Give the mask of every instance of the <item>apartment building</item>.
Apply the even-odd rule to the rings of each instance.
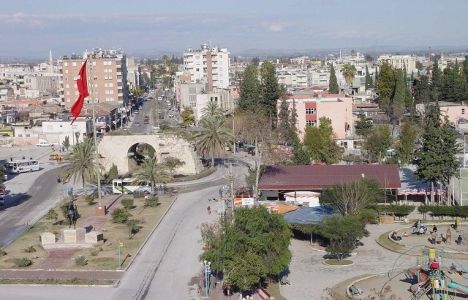
[[[302,94],[292,94],[286,100],[291,111],[295,104],[297,115],[297,120],[296,127],[298,131],[299,138],[303,140],[306,127],[319,126],[320,124],[320,118],[325,117],[330,119],[331,121],[336,140],[343,140],[350,136],[351,136],[353,128],[353,103],[352,98],[339,94],[316,94],[312,95]],[[282,100],[278,100],[277,104],[279,109]]]
[[[184,71],[190,74],[193,83],[201,82],[207,84],[207,90],[211,91],[215,88],[228,88],[229,84],[229,53],[226,48],[210,47],[205,44],[199,49],[188,49],[184,51],[183,60]]]
[[[88,59],[87,71],[88,81],[88,88],[90,95],[87,99],[94,99],[97,103],[104,102],[116,102],[122,104],[126,104],[128,100],[129,90],[127,80],[127,66],[125,53],[119,50],[105,50],[97,49],[90,52],[86,52],[81,56],[73,55],[69,57],[65,56],[59,60],[59,69],[62,75],[60,93],[62,104],[67,107],[71,106],[78,96],[78,92],[75,81],[79,71],[85,59]]]
[[[413,73],[417,73],[416,62],[416,56],[408,55],[393,55],[389,54],[391,55],[380,55],[378,58],[378,62],[382,64],[383,63],[385,62],[397,69],[402,69],[406,68],[407,73],[409,74]]]

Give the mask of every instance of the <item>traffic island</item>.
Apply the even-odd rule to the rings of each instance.
[[[344,259],[341,260],[337,259],[327,259],[323,261],[324,264],[332,266],[348,266],[354,264],[353,261]]]

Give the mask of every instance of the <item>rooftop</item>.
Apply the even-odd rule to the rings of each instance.
[[[399,169],[397,165],[377,165],[363,164],[361,165],[312,165],[290,166],[267,166],[260,180],[259,185],[259,190],[320,190],[341,183],[356,181],[364,177],[375,180],[388,189],[399,189],[401,185],[399,173]]]

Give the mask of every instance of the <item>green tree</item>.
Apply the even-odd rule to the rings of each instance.
[[[249,64],[244,71],[241,78],[240,85],[240,93],[238,103],[238,109],[241,111],[257,111],[260,105],[261,101],[261,88],[260,83],[258,77],[258,73],[257,66],[253,64]]]
[[[164,183],[170,181],[172,178],[169,173],[166,165],[162,163],[158,163],[157,156],[151,156],[144,160],[143,163],[138,166],[134,173],[134,177],[136,182],[149,182],[151,186],[151,191],[154,195],[155,188],[157,183]]]
[[[101,172],[99,161],[95,149],[94,145],[91,139],[85,139],[84,142],[75,145],[71,153],[66,157],[68,163],[63,171],[62,176],[67,181],[73,177],[76,183],[77,178],[81,178],[83,189],[84,189],[86,183],[95,180],[97,177],[97,172]]]
[[[65,136],[64,140],[62,144],[64,148],[68,151],[69,147],[70,147],[70,143],[69,136]]]
[[[433,64],[432,69],[431,91],[431,96],[432,100],[436,101],[439,100],[442,84],[442,75],[438,65],[438,58],[436,57]]]
[[[400,123],[402,117],[405,112],[405,109],[407,105],[407,89],[404,77],[404,73],[401,69],[395,71],[395,75],[396,79],[394,89],[393,95],[391,98],[391,106],[392,104],[390,116],[391,120],[394,125]]]
[[[6,171],[5,167],[1,164],[0,165],[0,183],[3,183],[5,180],[5,175],[7,174]]]
[[[224,117],[222,111],[216,102],[212,101],[211,100],[203,110],[203,118],[213,117],[214,118],[222,118]]]
[[[205,241],[206,249],[200,259],[210,261],[212,270],[224,272],[226,282],[243,291],[249,290],[267,276],[275,277],[287,267],[291,258],[289,247],[291,231],[281,215],[271,214],[263,207],[237,209],[234,220],[221,221],[222,228],[210,234],[210,242]]]
[[[131,92],[135,97],[139,97],[143,95],[143,92],[140,87],[136,86],[132,88]]]
[[[331,64],[330,69],[329,85],[329,89],[328,89],[331,94],[338,94],[340,90],[337,80],[335,70],[333,64]]]
[[[291,145],[296,137],[297,137],[295,128],[295,124],[291,123],[291,115],[289,111],[289,105],[286,100],[287,99],[282,99],[278,115],[278,119],[279,123],[277,127],[280,138],[284,144]]]
[[[107,183],[113,183],[111,182],[115,179],[118,179],[119,175],[118,173],[118,169],[116,165],[114,164],[112,164],[112,165],[108,172],[106,176],[106,179]]]
[[[261,82],[260,80],[261,100],[261,105],[262,109],[266,115],[270,117],[272,120],[276,120],[277,104],[277,100],[280,98],[282,91],[279,85],[274,65],[268,61],[264,61],[261,65],[260,70]]]
[[[331,124],[331,120],[325,117],[319,119],[320,126],[316,127],[306,127],[305,133],[304,144],[310,156],[312,161],[330,164],[338,162],[341,156],[342,152],[340,147],[335,143],[333,129]]]
[[[416,174],[420,179],[424,179],[434,184],[440,183],[447,187],[451,177],[457,175],[459,171],[459,162],[456,156],[460,150],[460,146],[457,141],[457,131],[451,126],[446,118],[442,125],[440,118],[440,110],[437,103],[434,105],[428,105],[426,115],[424,120],[425,128],[422,138],[422,147],[417,153],[417,169]]]
[[[392,144],[392,139],[391,132],[389,126],[385,125],[377,125],[373,127],[371,132],[368,136],[363,146],[367,153],[370,162],[380,162],[385,155],[387,150],[389,149]]]
[[[443,73],[441,86],[440,91],[440,99],[447,101],[461,101],[465,99],[466,93],[466,79],[463,70],[460,70],[457,61],[454,65],[450,65],[446,67]]]
[[[164,163],[166,165],[169,170],[172,177],[174,176],[174,173],[177,168],[184,165],[185,163],[185,162],[175,157],[166,157]]]
[[[464,74],[464,76],[468,81],[468,55],[465,55],[462,69]]]
[[[380,108],[390,114],[392,107],[392,100],[395,88],[396,77],[394,69],[387,63],[383,63],[383,64],[380,68],[378,79],[376,79],[376,87],[378,96],[377,100]]]
[[[402,126],[399,139],[399,143],[397,149],[397,156],[400,162],[404,164],[411,163],[416,142],[417,134],[417,128],[410,122],[405,122]]]
[[[415,101],[415,103],[421,103],[425,104],[430,102],[431,100],[431,92],[428,77],[424,75],[423,75],[418,78],[414,80],[413,87],[413,94]]]
[[[225,146],[231,143],[232,139],[232,134],[228,129],[224,127],[224,119],[219,118],[208,117],[210,118],[203,118],[200,123],[200,128],[198,128],[193,137],[197,151],[203,155],[211,155],[212,166],[214,166],[215,155],[225,152]]]
[[[310,157],[306,150],[304,145],[300,142],[298,138],[296,138],[293,144],[293,163],[296,165],[306,165],[310,164]]]
[[[331,254],[339,259],[341,259],[350,254],[352,250],[356,248],[356,240],[368,235],[364,225],[358,217],[354,216],[334,216],[325,219],[318,227],[316,232],[328,240],[328,244],[326,250]]]
[[[320,200],[321,205],[328,205],[332,207],[342,215],[344,216],[349,215],[357,215],[360,210],[372,203],[376,202],[382,198],[383,198],[383,194],[380,184],[374,180],[368,179],[362,179],[357,181],[351,182],[341,183],[323,191]]]
[[[365,70],[366,74],[365,79],[365,90],[367,90],[371,88],[373,88],[373,80],[369,73],[369,70],[367,65],[366,64],[366,68]]]
[[[366,116],[364,114],[360,113],[358,116],[358,120],[356,122],[355,128],[356,134],[361,135],[359,136],[365,137],[369,135],[372,130],[373,125],[370,119],[369,121]]]
[[[187,127],[192,125],[195,123],[195,119],[193,109],[189,107],[185,107],[181,113],[182,125],[183,127]]]
[[[348,63],[344,65],[343,64],[342,70],[341,70],[345,79],[345,80],[349,87],[351,85],[356,73],[356,69],[355,66],[349,63]]]

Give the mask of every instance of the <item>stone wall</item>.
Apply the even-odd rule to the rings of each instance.
[[[101,163],[107,172],[114,163],[118,167],[119,174],[123,175],[129,172],[129,163],[128,154],[129,148],[138,143],[146,143],[152,146],[155,150],[159,162],[163,162],[165,157],[171,156],[180,159],[186,163],[177,169],[175,174],[190,175],[196,174],[202,170],[202,166],[198,156],[189,142],[175,135],[161,134],[154,134],[152,135],[137,135],[115,136],[106,135],[100,142],[98,148],[99,153],[102,158]]]

